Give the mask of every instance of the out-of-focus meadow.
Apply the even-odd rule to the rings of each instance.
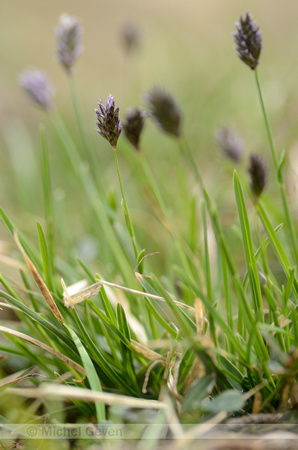
[[[55,55],[55,30],[60,15],[65,12],[81,19],[84,32],[83,39],[84,50],[76,63],[75,75],[98,165],[98,176],[104,181],[108,192],[113,185],[118,190],[112,155],[108,146],[96,133],[94,108],[101,97],[104,101],[109,93],[113,94],[122,119],[128,106],[144,105],[144,93],[154,85],[162,85],[175,96],[183,111],[183,127],[199,163],[207,189],[216,198],[221,210],[231,212],[235,206],[232,191],[231,170],[225,169],[214,135],[217,128],[224,125],[232,125],[245,141],[246,159],[251,152],[260,152],[271,161],[252,73],[237,58],[231,33],[240,14],[250,11],[262,30],[263,44],[259,74],[277,148],[295,149],[297,137],[298,77],[297,53],[298,43],[297,19],[298,6],[295,1],[248,2],[213,0],[117,1],[58,1],[16,0],[12,2],[1,2],[0,25],[0,81],[1,85],[0,114],[0,202],[16,222],[21,224],[29,234],[35,229],[34,221],[43,217],[38,128],[40,122],[47,124],[47,117],[26,99],[18,84],[18,74],[28,67],[34,67],[47,71],[55,87],[55,104],[64,117],[76,142],[81,146],[66,75],[57,62]],[[183,209],[183,195],[176,196],[176,185],[190,196],[187,175],[182,173],[179,162],[179,151],[172,139],[162,135],[148,122],[142,141],[142,146],[158,179],[163,181],[162,190],[169,205],[178,218],[182,231],[187,229],[188,212]],[[64,155],[59,152],[52,134],[48,132],[53,192],[61,199],[62,210],[77,239],[82,235],[80,218],[84,215],[84,195]],[[149,250],[154,251],[167,238],[149,214],[143,192],[136,192],[134,180],[138,175],[138,169],[130,147],[122,136],[119,143],[120,164],[135,226],[144,232],[143,242],[150,238]],[[126,55],[121,38],[121,31],[127,24],[137,25],[139,32],[139,46],[130,55]],[[289,190],[294,193],[296,180],[295,152],[291,151],[288,161],[287,182]],[[245,161],[242,168],[245,175]]]

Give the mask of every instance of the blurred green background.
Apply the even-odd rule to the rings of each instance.
[[[0,202],[15,222],[31,235],[35,236],[35,220],[43,218],[38,127],[39,122],[49,123],[43,113],[30,103],[18,85],[18,74],[28,67],[34,67],[47,71],[55,87],[55,102],[80,148],[81,142],[71,101],[67,77],[55,58],[55,31],[60,15],[65,12],[80,19],[84,30],[83,39],[84,50],[75,67],[76,80],[98,163],[98,176],[102,178],[108,191],[114,186],[120,201],[112,152],[107,144],[96,132],[94,108],[101,97],[104,101],[111,92],[120,108],[120,115],[123,119],[127,106],[144,105],[144,93],[157,83],[175,95],[183,111],[184,117],[183,129],[196,155],[207,189],[218,201],[225,224],[225,212],[235,214],[231,173],[223,168],[214,134],[219,126],[232,125],[244,139],[247,157],[250,152],[260,152],[271,160],[252,72],[236,56],[232,35],[239,16],[249,10],[262,29],[263,45],[259,74],[278,152],[285,147],[289,152],[287,167],[287,186],[294,204],[296,200],[296,182],[295,149],[297,145],[298,68],[297,60],[298,34],[297,22],[298,5],[295,0],[281,1],[195,0],[106,1],[90,0],[84,2],[77,0],[61,1],[15,0],[0,2]],[[185,208],[185,195],[190,197],[197,192],[191,178],[181,172],[178,147],[173,140],[163,135],[148,123],[141,143],[167,201],[183,233],[187,231],[189,211]],[[54,192],[60,203],[69,232],[73,233],[75,245],[80,249],[80,237],[93,233],[97,230],[86,230],[81,223],[84,215],[84,195],[67,162],[49,130],[48,134]],[[133,151],[121,136],[119,147],[120,163],[129,205],[136,226],[148,251],[155,251],[169,238],[153,217],[141,191],[136,191],[134,181],[138,176],[139,171]],[[127,59],[121,39],[121,31],[128,22],[134,24],[139,28],[140,40],[138,48]],[[0,238],[8,237],[1,226]]]

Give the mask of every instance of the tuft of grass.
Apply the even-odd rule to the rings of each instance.
[[[60,419],[65,424],[70,421],[101,423],[115,420],[114,405],[154,411],[152,424],[175,424],[178,437],[196,436],[196,429],[185,431],[182,425],[206,423],[210,420],[218,423],[231,417],[255,413],[276,412],[297,408],[296,386],[298,369],[297,242],[295,226],[284,185],[284,154],[279,161],[274,147],[256,68],[259,63],[259,52],[256,59],[248,58],[249,67],[254,71],[260,100],[283,207],[279,213],[283,218],[285,234],[279,233],[283,225],[270,218],[272,214],[261,190],[249,189],[244,169],[240,167],[233,174],[235,217],[227,217],[228,223],[223,223],[222,212],[206,188],[197,155],[189,145],[186,130],[181,135],[180,124],[181,114],[172,97],[161,89],[153,90],[149,99],[160,129],[170,135],[171,145],[180,149],[181,175],[189,179],[189,197],[176,189],[177,201],[183,203],[188,216],[181,210],[176,218],[167,199],[166,190],[175,180],[159,179],[150,165],[150,157],[138,145],[135,158],[143,176],[133,179],[135,192],[147,192],[147,226],[152,228],[157,218],[158,229],[170,237],[163,274],[156,270],[152,251],[144,249],[142,226],[135,226],[136,212],[128,209],[125,192],[125,180],[120,176],[121,154],[116,147],[121,131],[118,107],[115,111],[113,97],[109,96],[107,106],[97,111],[100,131],[113,147],[123,211],[119,210],[117,200],[106,195],[109,187],[98,181],[100,171],[74,80],[70,78],[71,92],[85,153],[79,150],[70,130],[56,111],[48,109],[45,123],[40,126],[40,167],[44,204],[44,218],[37,220],[37,229],[29,235],[20,225],[16,227],[4,209],[0,208],[0,218],[17,246],[6,249],[6,261],[14,262],[14,274],[0,274],[2,307],[14,310],[14,323],[0,322],[0,352],[7,357],[1,363],[4,374],[21,354],[23,372],[15,371],[14,388],[8,381],[1,384],[3,400],[0,404],[0,413],[8,421],[17,416],[3,403],[19,396],[39,400],[38,413],[23,405],[22,412],[27,419],[55,421],[55,411],[47,404],[52,397],[61,401]],[[65,156],[65,172],[78,182],[82,201],[62,220],[53,190],[51,155],[55,149]],[[92,242],[99,250],[93,260],[78,255],[71,244],[77,215],[82,215],[83,237],[92,235]],[[260,34],[253,23],[254,38],[260,43]],[[251,18],[248,14],[243,32],[247,32]],[[26,372],[33,364],[35,372],[29,377]],[[237,229],[233,240],[228,231]]]

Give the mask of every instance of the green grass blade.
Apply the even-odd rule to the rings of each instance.
[[[206,309],[213,317],[215,321],[221,328],[233,346],[237,349],[239,356],[244,358],[245,354],[242,347],[236,337],[232,329],[227,324],[225,319],[221,313],[217,310],[203,294],[197,286],[197,285],[192,283],[189,279],[186,274],[181,271],[176,269],[175,271],[181,280],[193,291],[194,295],[200,298],[204,305]]]
[[[133,348],[130,342],[126,337],[111,320],[111,319],[104,314],[91,300],[87,299],[86,300],[95,313],[99,316],[99,318],[105,322],[105,323],[121,341],[122,343],[132,349],[134,349]]]
[[[58,328],[40,314],[36,313],[37,312],[31,310],[23,303],[17,300],[17,299],[5,292],[0,290],[0,298],[4,298],[9,303],[13,305],[23,312],[29,317],[31,321],[36,322],[51,333],[54,338],[60,338],[63,344],[68,346],[72,352],[74,348],[72,340],[59,328]],[[74,359],[73,355],[71,359]]]
[[[147,297],[144,297],[145,303],[151,315],[154,317],[164,330],[166,330],[175,340],[177,336],[177,331],[163,318],[166,314],[159,301],[153,300]],[[138,276],[138,280],[146,293],[150,294],[157,295],[157,292],[153,288],[143,276]]]
[[[132,351],[128,347],[123,344],[121,344],[120,350],[122,355],[123,363],[126,372],[128,377],[133,384],[136,391],[140,390],[137,382],[136,377],[132,355]],[[130,332],[126,317],[125,312],[122,306],[118,302],[117,309],[117,315],[119,330],[125,336],[128,341],[130,341]]]
[[[205,273],[207,292],[207,296],[210,302],[214,305],[213,296],[212,281],[211,276],[211,272],[209,252],[207,229],[206,207],[206,203],[203,199],[201,207],[201,211],[203,228],[204,240],[204,255]],[[210,330],[211,334],[215,347],[219,346],[218,345],[215,329],[214,321],[212,315],[209,315]]]
[[[255,312],[264,324],[264,317],[260,284],[259,280],[258,271],[254,254],[253,246],[247,212],[241,187],[237,173],[234,170],[234,188],[242,234],[243,241],[246,261],[250,283],[251,289],[254,305]]]
[[[263,249],[265,252],[266,247],[269,245],[270,241],[267,235],[266,237],[262,243],[262,244],[257,250],[255,253],[255,258],[256,262],[257,262],[262,254],[262,245],[264,246]],[[243,278],[243,284],[244,288],[246,288],[249,281],[248,274],[248,270],[247,270]],[[274,228],[274,232],[277,233],[280,231],[283,226],[283,224],[279,224],[278,226]]]
[[[272,246],[279,261],[282,267],[287,278],[289,279],[291,274],[290,269],[292,269],[292,266],[286,254],[282,245],[279,240],[271,223],[260,201],[259,201],[256,206],[258,214],[262,222]],[[298,299],[298,282],[296,276],[293,282],[293,286],[295,294]]]
[[[41,165],[43,188],[44,202],[45,214],[47,229],[47,235],[48,247],[49,259],[50,271],[53,275],[54,271],[54,229],[53,208],[52,193],[51,186],[50,167],[49,160],[47,139],[44,126],[40,125],[39,129],[40,133],[41,159]]]
[[[25,251],[35,266],[39,271],[42,271],[42,264],[39,256],[37,251],[36,250],[23,235],[13,224],[5,213],[3,209],[0,207],[0,216],[4,224],[8,230],[11,234],[12,236],[14,231],[16,232]]]
[[[164,288],[161,283],[156,276],[152,275],[151,277],[154,285],[159,293],[166,301],[166,302],[177,321],[186,334],[186,335],[190,335],[197,331],[196,325],[183,310],[183,309],[177,306],[169,294]]]
[[[75,332],[66,324],[64,324],[72,338],[74,343],[76,346],[82,360],[83,365],[86,371],[91,390],[102,392],[101,384],[98,376],[93,365],[92,361],[82,343]],[[105,405],[99,402],[95,402],[95,405],[97,417],[97,423],[99,424],[106,420],[105,409]]]
[[[52,265],[50,259],[49,251],[46,239],[43,228],[42,227],[38,221],[37,223],[38,235],[41,254],[42,259],[43,263],[43,267],[45,276],[45,279],[47,286],[51,292],[54,292],[53,274],[52,269]]]

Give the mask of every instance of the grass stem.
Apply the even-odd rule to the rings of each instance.
[[[286,190],[284,182],[283,177],[282,169],[283,161],[279,162],[274,144],[270,127],[264,103],[260,84],[257,69],[255,69],[255,77],[259,99],[260,101],[262,113],[264,120],[268,139],[271,152],[273,159],[276,172],[281,195],[284,212],[286,221],[290,234],[294,256],[295,258],[295,264],[298,265],[298,249],[296,235],[295,227],[290,212]]]

